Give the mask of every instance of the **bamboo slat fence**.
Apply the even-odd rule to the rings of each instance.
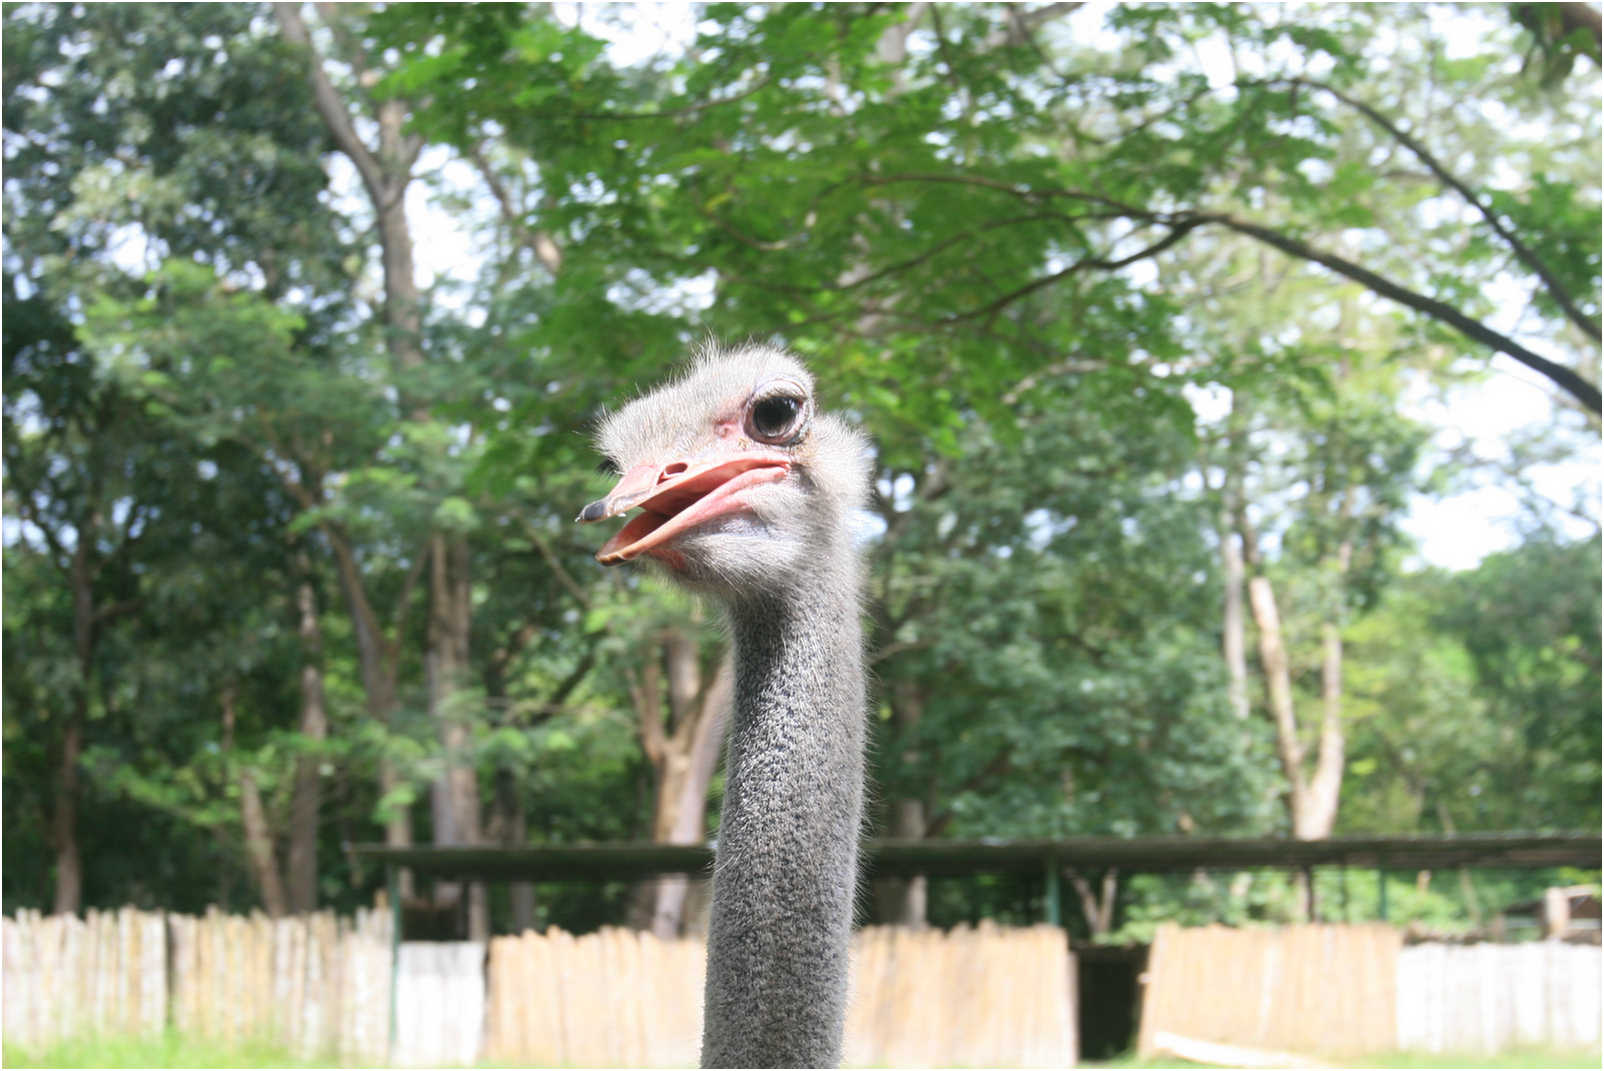
[[[275,920],[210,912],[199,918],[125,909],[76,917],[23,912],[2,921],[4,1038],[25,1051],[84,1035],[149,1035],[168,1029],[227,1042],[262,1041],[283,1045],[301,1060],[368,1065],[694,1066],[699,1056],[704,946],[696,939],[666,941],[623,929],[576,937],[555,930],[494,939],[488,944],[402,944],[396,970],[396,1044],[390,1046],[391,919],[382,909],[339,920],[329,913]],[[1495,1052],[1519,1045],[1596,1049],[1600,1043],[1601,948],[1559,944],[1402,947],[1398,931],[1375,925],[1245,929],[1160,927],[1150,951],[1138,1044],[1141,1054],[1225,1051],[1289,1066],[1302,1057],[1330,1058],[1404,1050]],[[875,928],[855,934],[844,1060],[848,1066],[1069,1066],[1077,1058],[1073,961],[1061,930],[1046,927],[1018,930],[984,925],[945,932]]]
[[[844,1063],[861,1066],[1069,1066],[1076,1059],[1071,962],[1062,930],[1049,927],[1009,930],[987,924],[945,932],[877,928],[860,931],[854,938]],[[634,931],[611,929],[578,938],[556,931],[494,939],[490,946],[488,1026],[484,1058],[487,1062],[550,1066],[694,1066],[699,1058],[705,951],[701,940],[665,941]]]
[[[987,1067],[1067,1067],[1077,1062],[1074,967],[1063,930],[1048,926],[1006,930],[986,921],[977,928],[962,927],[949,931],[876,928],[859,931],[854,937],[851,988],[843,1063],[857,1066],[888,1067],[970,1066]]]
[[[393,1063],[410,1066],[463,1066],[478,1062],[485,1037],[486,1015],[486,945],[481,942],[405,942],[400,945],[396,985],[396,1043],[391,1055]]]
[[[1434,1052],[1493,1053],[1516,1046],[1550,1046],[1562,1049],[1597,1048],[1601,1041],[1601,973],[1604,957],[1599,947],[1544,942],[1513,945],[1492,944],[1461,946],[1426,944],[1405,948],[1399,957],[1398,1048]]]
[[[1145,1057],[1160,1052],[1159,1035],[1268,1050],[1337,1056],[1390,1051],[1396,1046],[1398,959],[1403,939],[1399,931],[1384,925],[1304,925],[1277,929],[1185,928],[1170,924],[1160,926],[1150,950],[1137,1050]]]
[[[170,1024],[182,1034],[227,1042],[266,1041],[287,1046],[298,1058],[381,1064],[387,1056],[391,970],[389,914],[382,911],[362,911],[353,919],[339,919],[327,912],[274,920],[263,915],[229,916],[214,909],[201,917],[124,910],[88,913],[84,919],[24,912],[4,922],[4,1025],[7,1042],[33,1050],[72,1036],[157,1034]]]
[[[699,1059],[705,945],[697,939],[663,940],[646,933],[610,928],[579,938],[557,930],[491,939],[488,969],[488,1014],[484,1060],[494,1063],[545,1066],[696,1066]]]
[[[90,911],[86,917],[50,916],[27,910],[0,922],[0,942],[3,946],[4,1031],[7,1041],[29,1047],[87,1034],[148,1035],[160,1033],[167,1021],[166,934],[162,916],[126,908],[113,912]]]

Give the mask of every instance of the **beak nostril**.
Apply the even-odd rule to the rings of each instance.
[[[688,465],[683,462],[674,462],[664,467],[659,474],[657,482],[661,483],[675,476],[682,474],[687,471]]]

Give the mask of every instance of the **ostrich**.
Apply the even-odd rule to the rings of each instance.
[[[708,944],[702,1059],[704,1067],[832,1067],[840,1063],[864,773],[865,697],[859,616],[860,566],[847,529],[848,512],[865,498],[869,480],[865,440],[841,420],[815,411],[812,377],[797,360],[771,347],[749,346],[728,352],[707,349],[684,377],[634,401],[602,422],[597,444],[622,476],[609,495],[586,506],[577,519],[589,523],[641,509],[599,549],[597,560],[610,565],[644,557],[654,559],[675,582],[723,603],[733,637],[736,677]]]

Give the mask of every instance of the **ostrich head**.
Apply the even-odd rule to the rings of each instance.
[[[685,375],[634,401],[602,421],[597,444],[622,478],[607,496],[586,506],[577,519],[589,523],[639,510],[596,554],[608,566],[645,556],[663,565],[680,584],[731,597],[797,586],[812,574],[820,556],[850,553],[844,544],[846,514],[863,500],[869,483],[864,439],[842,421],[816,410],[812,377],[798,361],[778,349],[750,345],[732,351],[704,350]]]

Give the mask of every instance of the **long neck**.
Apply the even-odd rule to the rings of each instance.
[[[736,662],[736,690],[717,854],[709,938],[702,1062],[705,1067],[834,1067],[840,1062],[846,1000],[848,959],[863,789],[865,705],[855,557],[844,543],[822,559],[835,567],[813,577],[804,591],[747,600],[731,606]]]

